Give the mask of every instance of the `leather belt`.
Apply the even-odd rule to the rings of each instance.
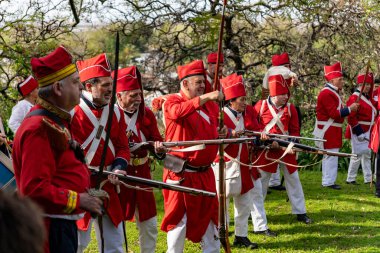
[[[193,172],[203,172],[207,171],[210,167],[212,165],[200,166],[194,166],[187,164],[185,166],[185,170],[189,170]]]
[[[140,158],[134,157],[136,158],[131,158],[130,161],[131,165],[134,166],[138,166],[143,165],[148,161],[149,157],[150,156],[145,156],[147,157]]]

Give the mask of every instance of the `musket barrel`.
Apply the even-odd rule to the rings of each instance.
[[[118,177],[120,179],[124,181],[139,183],[148,186],[155,187],[153,188],[172,190],[186,193],[194,195],[199,195],[209,197],[215,197],[217,193],[197,189],[183,186],[169,184],[162,182],[154,180],[139,177],[127,175],[122,175],[108,171],[103,171],[104,176],[105,175],[114,175]],[[99,170],[93,169],[89,169],[96,172]]]
[[[348,157],[357,157],[357,154],[349,153],[336,152],[325,150],[320,150],[323,152],[327,155],[332,156]]]
[[[357,157],[357,155],[356,154],[348,153],[335,152],[323,149],[318,149],[320,148],[313,147],[298,143],[294,143],[294,147],[305,151],[314,152],[322,154],[330,155],[331,156],[350,157]],[[288,145],[290,142],[285,140],[273,138],[272,139],[268,140],[272,142],[274,141],[278,142],[280,146]]]
[[[325,139],[313,138],[300,136],[296,136],[280,134],[276,134],[268,133],[267,136],[272,137],[282,137],[298,139],[309,140],[313,141],[317,141],[326,142],[326,140]],[[261,135],[262,133],[262,132],[246,130],[244,130],[244,133],[252,134],[257,135]]]

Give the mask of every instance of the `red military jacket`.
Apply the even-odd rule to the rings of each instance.
[[[349,139],[351,138],[351,129],[355,135],[359,135],[366,132],[370,130],[371,125],[374,123],[377,112],[375,100],[368,98],[363,94],[359,102],[360,107],[358,112],[352,112],[348,117],[348,125],[346,129],[345,137]],[[347,101],[347,106],[349,106],[357,101],[357,99],[359,96],[360,92],[356,91],[351,95]]]
[[[298,118],[298,114],[294,105],[289,103],[280,108],[276,108],[271,102],[269,97],[268,99],[259,101],[255,104],[254,108],[260,127],[261,131],[265,131],[268,124],[272,121],[273,117],[271,112],[270,107],[273,109],[275,114],[281,114],[280,121],[271,128],[267,129],[269,133],[278,134],[286,134],[296,136],[300,136],[300,130]],[[268,172],[275,173],[277,169],[277,163],[272,163],[272,160],[277,159],[281,157],[284,151],[282,149],[278,150],[270,149],[265,156],[265,154],[259,156],[257,164],[261,167],[258,167],[263,170]],[[287,163],[297,165],[296,156],[295,154],[288,154],[281,160]],[[296,172],[297,168],[293,166],[286,166],[290,173]]]
[[[247,142],[241,144],[230,144],[224,149],[225,153],[234,158],[238,159],[241,163],[248,164],[251,162],[249,151],[250,148]],[[241,195],[247,192],[254,187],[253,181],[251,179],[251,174],[255,179],[259,179],[259,174],[256,167],[251,167],[240,165],[240,169],[242,184]],[[245,112],[241,116],[244,123],[241,130],[246,130],[259,131],[259,125],[252,106],[247,106]],[[224,107],[224,123],[227,128],[233,130],[237,130],[239,123],[239,119],[235,113],[237,112],[232,112],[228,107]],[[239,151],[239,146],[241,145],[240,157],[237,158]],[[214,162],[219,162],[219,156],[217,156]],[[226,162],[230,161],[229,157],[224,157]]]
[[[88,188],[90,184],[89,179],[89,173],[86,165],[76,158],[74,151],[69,146],[69,140],[72,138],[69,125],[70,116],[68,113],[65,118],[60,118],[63,128],[49,117],[38,115],[26,117],[18,130],[14,140],[13,151],[13,163],[17,185],[20,193],[29,197],[39,205],[47,216],[52,215],[71,215],[85,212],[79,208],[80,199],[79,194],[85,192]],[[49,111],[58,117],[65,114],[61,110],[52,108],[50,104]],[[32,111],[45,108],[38,104],[30,110]],[[45,101],[39,101],[38,103],[49,104]]]
[[[108,118],[108,113],[103,114],[103,112],[108,106],[100,108],[95,108],[88,99],[82,96],[80,105],[76,106],[72,122],[72,130],[75,136],[75,139],[81,144],[85,151],[87,162],[91,166],[96,167],[100,165],[102,149],[104,145],[105,133],[107,126],[104,127],[102,137],[99,144],[94,153],[93,160],[89,159],[89,150],[95,140],[95,135],[98,134],[98,126],[94,127],[94,123],[101,121],[102,116]],[[126,129],[126,126],[123,113],[116,107],[113,113],[112,124],[112,128],[110,138],[110,143],[108,146],[105,164],[108,167],[117,165],[121,165],[124,170],[130,158],[128,139],[125,133]],[[117,226],[125,217],[119,198],[114,186],[109,181],[102,187],[110,196],[109,202],[105,207],[107,213],[115,226]],[[77,226],[81,229],[87,230],[91,218],[89,213],[86,213],[85,219],[79,222]],[[91,184],[94,188],[97,179],[95,175],[91,177]],[[84,109],[86,105],[90,112],[90,116],[85,113]],[[89,138],[92,134],[94,138]]]
[[[201,106],[199,97],[188,99],[181,90],[181,93],[169,95],[163,105],[166,141],[180,141],[195,140],[214,139],[218,138],[217,128],[218,124],[218,105],[214,102],[210,101]],[[168,231],[174,228],[182,218],[185,212],[187,216],[186,237],[193,242],[200,242],[211,220],[218,225],[218,202],[217,197],[213,198],[198,196],[194,196],[178,192],[163,190],[165,210],[165,215],[162,222],[161,229],[164,231]],[[208,191],[216,192],[215,178],[211,167],[203,172],[191,172],[187,171],[177,174],[164,168],[163,180],[180,181],[183,186],[191,187]],[[172,152],[171,154],[184,159],[192,166],[210,166],[217,154],[218,145],[207,145],[205,149],[191,152]]]
[[[161,141],[163,140],[158,129],[156,119],[152,111],[147,107],[145,107],[145,112],[143,117],[138,117],[137,113],[130,115],[125,112],[125,121],[127,125],[127,132],[129,136],[129,144],[135,144],[147,141]],[[139,219],[142,222],[156,216],[156,205],[153,193],[154,192],[131,189],[126,189],[123,193],[121,200],[126,202],[123,206],[125,207],[126,219],[128,220],[132,220],[135,213],[136,207],[138,207]],[[144,160],[148,158],[148,149],[141,148],[131,152],[131,162],[126,170],[128,175],[151,179],[151,173],[148,159],[144,164],[135,166],[134,162],[136,158],[144,159]],[[144,184],[138,187],[147,188]],[[132,182],[128,184],[135,185]],[[134,121],[134,117],[136,117],[136,121]]]
[[[325,149],[329,149],[338,148],[342,147],[342,124],[344,120],[344,117],[350,113],[348,109],[343,107],[343,104],[338,93],[334,87],[330,84],[326,84],[325,88],[319,93],[317,100],[316,114],[318,128],[320,129],[324,128],[322,124],[318,124],[320,122],[327,122],[331,117],[334,121],[334,124],[329,127],[325,133],[324,138],[327,141],[323,143]]]

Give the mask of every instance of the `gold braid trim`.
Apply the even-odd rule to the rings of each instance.
[[[61,109],[47,101],[40,97],[38,97],[36,103],[40,105],[47,110],[55,114],[62,119],[68,121],[68,123],[71,119],[71,114]]]
[[[68,197],[66,207],[64,210],[64,212],[69,214],[73,212],[76,208],[77,198],[78,196],[77,192],[69,190],[68,195]]]
[[[74,64],[69,64],[69,65],[60,70],[57,71],[51,74],[41,78],[37,80],[39,84],[39,87],[43,87],[48,85],[57,81],[59,81],[72,74],[77,71],[76,65]]]

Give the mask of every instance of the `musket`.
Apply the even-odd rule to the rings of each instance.
[[[369,72],[370,66],[370,58],[367,63],[366,71],[365,74],[363,83],[361,88],[360,93],[357,99],[356,98],[356,103],[359,103],[364,90],[364,89],[366,82],[367,76]]]
[[[222,245],[225,252],[229,253],[231,252],[229,240],[228,235],[228,226],[226,222],[226,216],[228,210],[226,210],[226,194],[225,178],[224,174],[225,172],[224,149],[224,145],[220,143],[219,148],[219,186],[218,184],[219,192],[219,197],[218,195],[219,203],[219,211],[218,209],[219,217],[219,239]],[[215,91],[218,90],[221,92],[221,87],[219,79],[219,70],[220,62],[222,51],[222,45],[224,28],[225,18],[225,13],[227,2],[227,0],[223,0],[223,4],[218,43],[217,61],[216,62],[214,77],[214,84],[213,86]],[[223,101],[219,101],[219,130],[223,129],[224,125],[224,120]]]
[[[202,140],[186,141],[162,142],[163,146],[168,147],[175,147],[201,145],[215,145],[232,144],[236,144],[248,142],[252,142],[257,140],[257,137],[239,137],[241,138],[219,139]],[[294,147],[299,149],[299,151],[311,153],[324,154],[332,156],[349,157],[355,157],[356,154],[337,152],[335,152],[306,145],[305,144],[295,143]],[[280,146],[287,147],[291,142],[283,139],[275,138],[271,138],[264,141],[271,143],[274,141],[278,142]],[[143,142],[138,144],[140,148],[151,146],[155,143],[151,142]]]
[[[118,177],[121,181],[128,182],[132,182],[137,183],[155,188],[161,189],[171,190],[186,193],[198,196],[215,197],[217,193],[197,189],[178,185],[170,184],[154,180],[139,177],[127,175],[123,175],[108,171],[104,171],[103,174],[104,176],[109,175],[114,175]],[[91,168],[89,169],[96,172],[98,171],[98,170]]]
[[[268,133],[267,136],[272,137],[278,137],[282,138],[282,137],[294,139],[309,140],[313,141],[317,141],[326,142],[326,140],[324,139],[317,138],[313,138],[298,136],[288,135],[280,134],[276,134]],[[256,131],[246,130],[242,130],[244,131],[239,131],[238,134],[246,135],[248,136],[252,135],[255,136],[259,136],[263,133],[262,132]]]
[[[298,143],[294,143],[294,148],[298,149],[303,152],[314,153],[324,155],[334,156],[345,157],[357,157],[357,154],[348,153],[336,152],[330,151],[325,149],[321,149]],[[268,140],[265,141],[270,143],[276,141],[279,145],[283,147],[286,147],[292,142],[281,139],[276,138],[272,138]]]

